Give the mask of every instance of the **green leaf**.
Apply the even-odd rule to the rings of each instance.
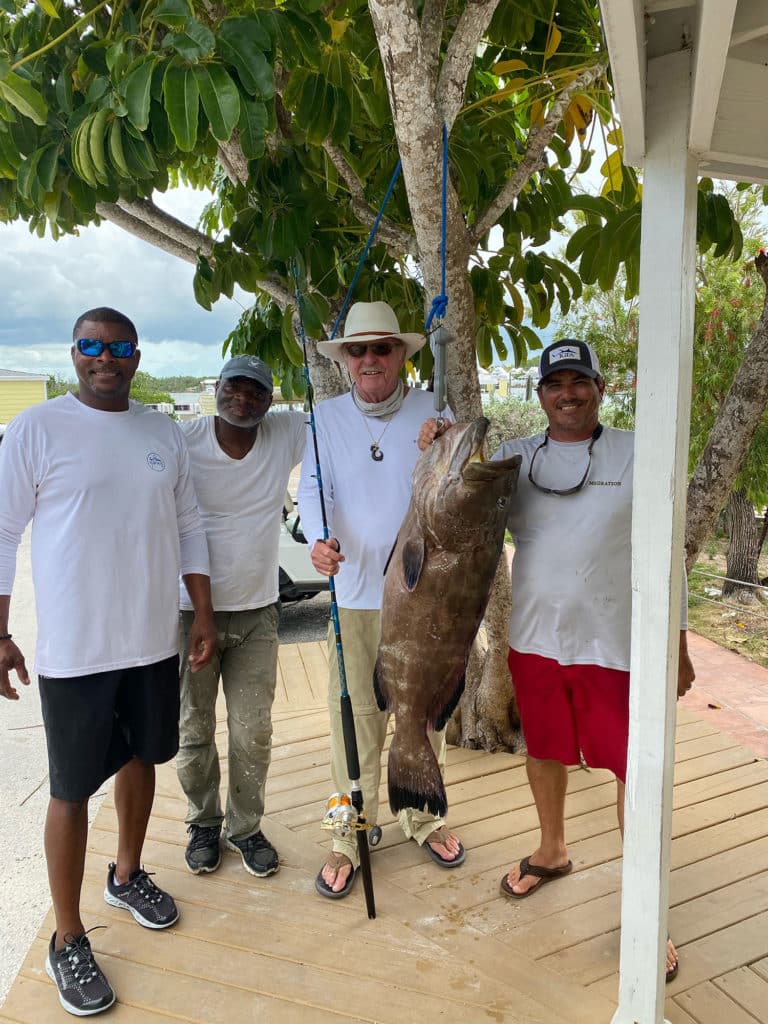
[[[267,127],[267,111],[265,105],[259,100],[245,100],[241,98],[240,102],[239,135],[239,140],[244,155],[248,160],[260,158],[264,153],[265,147],[264,141]]]
[[[170,126],[178,147],[183,152],[190,152],[194,149],[197,139],[199,96],[199,90],[196,76],[191,67],[172,64],[167,67],[163,81],[164,104]]]
[[[129,119],[140,132],[146,130],[149,120],[151,96],[152,75],[157,57],[151,54],[131,71],[126,78],[124,84],[125,100]]]
[[[599,235],[601,228],[601,224],[587,224],[576,231],[571,237],[566,248],[566,257],[570,262],[574,262],[583,251],[588,244]]]
[[[53,0],[34,0],[46,14],[51,18],[58,19],[59,15],[53,2]]]
[[[28,199],[30,195],[35,178],[38,164],[43,150],[37,150],[23,161],[18,170],[17,184],[19,193],[24,197]]]
[[[53,188],[56,176],[60,147],[59,143],[51,143],[41,150],[37,170],[37,177],[44,192],[50,192]]]
[[[14,72],[9,72],[4,78],[0,79],[0,96],[23,115],[39,125],[45,125],[47,117],[48,108],[42,97],[28,81]]]
[[[525,276],[527,281],[533,284],[539,283],[543,279],[545,268],[543,262],[536,253],[526,253],[526,263]]]
[[[232,79],[222,65],[210,63],[194,68],[204,111],[209,121],[212,133],[219,142],[228,141],[240,118],[240,95]]]
[[[192,8],[188,0],[162,0],[156,10],[150,14],[150,18],[159,22],[174,30],[181,30],[186,24],[187,20],[191,18],[193,14]]]
[[[224,18],[217,33],[216,48],[221,58],[236,69],[243,87],[249,94],[267,99],[274,95],[274,80],[272,68],[264,55],[264,51],[270,48],[269,36],[256,21],[250,18]]]
[[[71,114],[73,110],[73,88],[70,68],[64,68],[57,77],[55,85],[55,93],[57,102],[60,108],[67,114]]]
[[[81,58],[88,70],[93,72],[98,75],[106,75],[110,72],[107,62],[107,49],[112,44],[107,40],[100,40],[90,44],[82,51]]]
[[[201,58],[208,56],[213,50],[215,45],[215,38],[212,32],[205,26],[194,18],[190,18],[186,23],[182,32],[171,34],[163,44],[173,49],[188,61],[194,62]]]

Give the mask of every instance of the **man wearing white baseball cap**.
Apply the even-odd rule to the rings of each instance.
[[[218,643],[214,659],[205,669],[192,673],[182,655],[180,741],[176,770],[188,800],[186,864],[195,875],[215,871],[220,862],[220,832],[226,822],[226,844],[239,853],[246,871],[261,878],[278,871],[278,854],[261,830],[266,778],[271,756],[271,709],[275,694],[279,619],[278,545],[283,504],[290,473],[303,456],[306,416],[301,412],[269,412],[273,397],[273,374],[268,365],[254,355],[239,355],[227,361],[216,384],[216,415],[184,424],[195,488],[208,542],[211,566],[211,588]],[[221,805],[219,760],[215,739],[215,707],[220,679],[226,702],[229,734],[226,814]],[[181,584],[180,642],[182,651],[191,620],[189,597]]]
[[[378,709],[373,688],[373,675],[379,641],[384,568],[410,501],[412,472],[419,453],[417,439],[422,422],[433,413],[432,395],[407,386],[400,375],[407,360],[425,344],[424,334],[401,332],[396,315],[387,302],[357,302],[350,308],[343,337],[317,343],[319,352],[346,367],[352,380],[352,392],[320,403],[315,412],[323,486],[330,539],[324,542],[312,439],[308,439],[298,494],[305,534],[312,548],[311,558],[317,571],[335,578],[348,688],[354,711],[366,819],[374,825],[377,820],[381,753],[385,740],[388,715]],[[407,837],[415,840],[441,868],[454,868],[463,862],[466,852],[457,837],[449,832],[443,820],[410,808],[400,813],[400,823]],[[327,898],[340,899],[350,892],[356,876],[358,858],[355,838],[340,840],[334,836],[333,848],[316,879],[316,891]],[[333,630],[329,628],[329,709],[331,724],[331,768],[335,789],[349,793],[340,710],[340,687]],[[446,755],[443,732],[433,735],[432,744],[442,766]]]

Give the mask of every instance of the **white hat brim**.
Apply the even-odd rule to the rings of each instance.
[[[318,352],[330,359],[339,363],[344,363],[344,357],[342,349],[343,345],[357,342],[368,343],[394,338],[398,339],[404,344],[406,351],[406,358],[410,358],[426,344],[426,335],[414,333],[402,333],[364,332],[348,337],[338,337],[332,340],[325,340],[317,342],[316,347]]]

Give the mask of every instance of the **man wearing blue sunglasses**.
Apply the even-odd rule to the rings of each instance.
[[[116,862],[109,865],[104,898],[109,905],[129,911],[138,923],[153,930],[168,927],[179,918],[175,902],[142,869],[141,854],[154,794],[155,765],[173,758],[178,746],[177,578],[182,573],[195,613],[189,636],[191,669],[200,669],[213,657],[216,638],[211,602],[207,543],[198,511],[183,434],[171,419],[129,399],[130,384],[140,362],[135,326],[120,312],[104,307],[86,311],[74,325],[72,355],[80,389],[24,411],[8,426],[0,454],[0,696],[14,701],[20,696],[9,680],[13,670],[23,685],[30,683],[24,657],[11,638],[9,616],[16,552],[24,527],[32,520],[32,558],[38,625],[36,662],[49,758],[50,798],[45,829],[45,847],[56,927],[49,946],[46,971],[56,984],[62,1007],[80,1017],[108,1009],[116,996],[94,958],[80,912],[90,797],[114,773],[118,834]]]

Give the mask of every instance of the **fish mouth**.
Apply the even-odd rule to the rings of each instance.
[[[486,417],[480,417],[473,421],[463,440],[462,447],[467,446],[469,450],[462,463],[461,474],[465,482],[487,482],[518,467],[522,458],[518,455],[506,460],[499,460],[487,461],[483,454],[483,445],[490,423]]]

